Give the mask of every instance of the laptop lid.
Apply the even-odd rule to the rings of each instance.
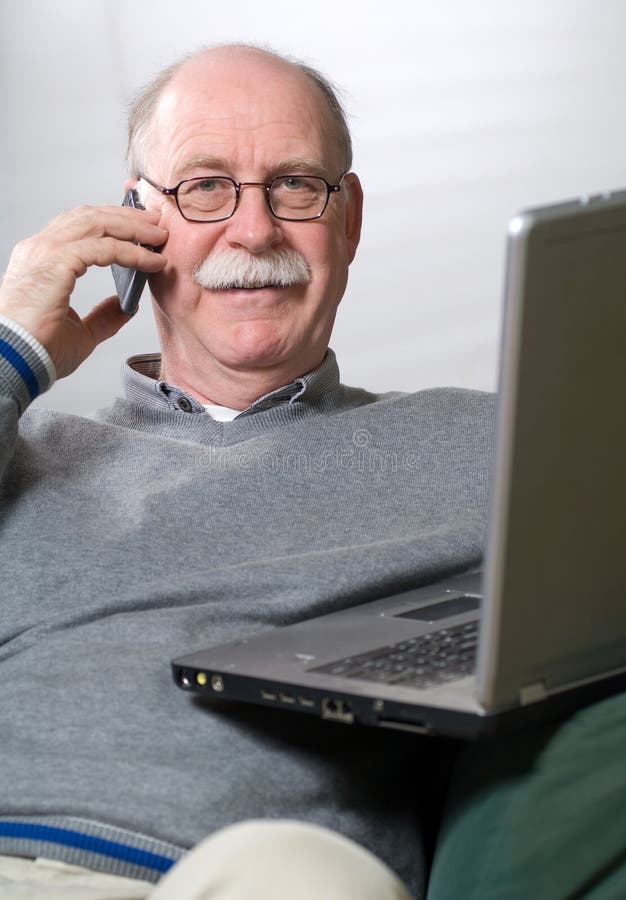
[[[477,677],[477,698],[488,709],[507,706],[626,665],[626,564],[624,514],[626,507],[626,427],[624,391],[626,387],[626,191],[522,212],[510,224],[493,495],[485,570],[484,603]]]

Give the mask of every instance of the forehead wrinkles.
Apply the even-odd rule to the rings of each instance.
[[[191,156],[240,156],[260,164],[259,154],[267,154],[266,164],[271,157],[297,156],[318,158],[333,168],[338,149],[332,117],[314,86],[289,79],[272,88],[271,84],[262,82],[261,87],[239,79],[234,83],[221,81],[219,92],[201,87],[199,81],[192,83],[186,78],[177,80],[164,91],[154,115],[151,130],[151,161],[167,161],[169,165],[182,165]]]
[[[297,160],[297,168],[308,168],[320,170],[322,174],[327,170],[334,178],[333,168],[326,159],[323,140],[310,134],[303,136],[301,131],[279,120],[260,127],[252,126],[244,120],[240,124],[234,123],[221,130],[199,126],[194,128],[180,130],[174,139],[156,143],[157,152],[152,155],[152,163],[158,162],[167,170],[163,174],[171,178],[182,177],[193,168],[226,169],[225,174],[237,174],[243,177],[263,177],[276,167],[284,167],[284,160]],[[281,133],[277,139],[278,128]]]

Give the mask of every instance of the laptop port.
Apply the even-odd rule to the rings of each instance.
[[[354,721],[354,715],[349,704],[345,701],[332,698],[324,698],[322,701],[322,718],[330,720],[342,722],[351,725]]]
[[[295,698],[293,695],[283,692],[279,692],[279,698],[280,702],[287,704],[295,704]]]
[[[300,706],[304,708],[313,708],[315,704],[312,698],[301,695],[297,697],[297,701]]]
[[[196,677],[196,673],[191,670],[183,669],[178,672],[178,682],[181,687],[188,690],[192,690],[197,688],[198,684]]]
[[[269,701],[277,701],[277,695],[275,692],[262,688],[260,691],[260,696],[262,700]]]
[[[380,727],[409,732],[422,735],[430,735],[434,733],[434,729],[429,722],[417,720],[415,721],[404,721],[398,718],[381,717],[377,720]]]

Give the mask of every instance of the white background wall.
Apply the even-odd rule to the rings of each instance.
[[[332,343],[339,355],[343,381],[381,390],[451,383],[490,389],[495,383],[506,222],[520,208],[626,184],[626,115],[622,96],[626,78],[626,4],[621,0],[477,0],[318,0],[305,5],[281,0],[0,0],[0,270],[16,240],[41,228],[57,212],[77,204],[119,202],[124,175],[125,107],[130,98],[160,67],[203,42],[238,40],[267,43],[321,68],[344,90],[354,136],[355,165],[366,190],[365,229]],[[156,349],[148,303],[140,314],[74,374],[37,402],[82,412],[96,408],[118,390],[120,364],[128,354]],[[75,305],[80,312],[113,291],[109,272],[90,272],[78,285]]]

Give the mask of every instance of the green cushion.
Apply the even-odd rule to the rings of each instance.
[[[626,692],[581,710],[561,724],[526,734],[462,746],[453,771],[451,787],[439,837],[427,896],[428,900],[583,900],[624,900],[626,896]]]

